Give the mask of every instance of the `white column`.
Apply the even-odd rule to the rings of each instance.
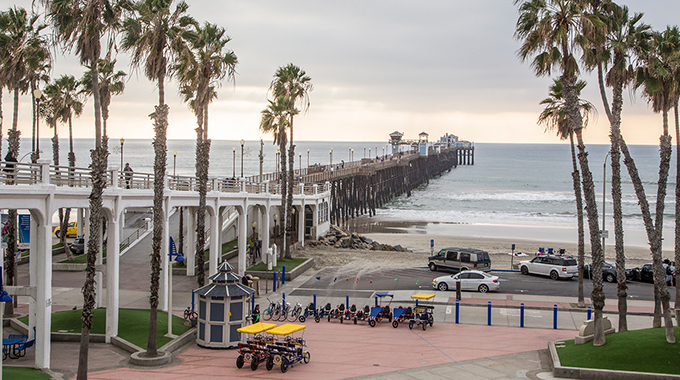
[[[83,236],[83,230],[84,226],[87,222],[84,216],[84,209],[78,207],[77,212],[77,236]]]
[[[106,316],[106,328],[105,337],[106,343],[111,343],[111,338],[118,335],[118,331],[119,291],[119,287],[120,275],[119,271],[120,255],[119,247],[120,241],[119,226],[121,222],[122,215],[115,215],[108,223],[108,227],[109,234],[107,244],[107,263],[106,268],[107,272],[106,285],[107,283]]]
[[[161,250],[160,254],[161,258],[161,272],[159,294],[159,309],[163,311],[169,312],[168,293],[168,286],[169,282],[168,273],[168,264],[169,242],[170,237],[169,230],[169,215],[168,202],[166,201],[163,206],[164,208],[163,212],[164,216],[163,221],[163,233],[161,245]]]
[[[313,221],[312,225],[315,232],[312,237],[315,240],[317,240],[319,235],[318,228],[318,224],[319,204],[319,199],[316,199],[314,206],[312,208],[312,221]]]
[[[301,242],[302,247],[304,247],[305,243],[304,239],[305,233],[305,208],[304,199],[303,197],[301,201],[300,212],[298,218],[298,241]]]
[[[263,209],[262,216],[261,220],[262,220],[261,230],[262,232],[261,237],[262,243],[261,254],[264,261],[265,255],[270,243],[270,200],[267,200]]]
[[[102,272],[97,271],[94,278],[95,282],[95,308],[99,308],[103,306],[103,276]],[[96,259],[95,264],[97,266],[101,266],[103,263],[103,242],[104,238],[103,233],[103,223],[100,223],[99,238],[100,245]]]
[[[36,219],[36,213],[32,212],[30,220],[30,234],[31,244],[30,251],[31,253],[36,252],[35,258],[39,257],[40,247],[40,235],[39,226]],[[29,329],[28,334],[30,339],[35,338],[33,328],[36,324],[36,318],[35,314],[36,310],[36,300],[31,297],[28,297],[29,309],[29,323],[28,325]],[[29,286],[36,287],[38,264],[38,259],[29,260]],[[50,226],[51,228],[51,216],[47,217]],[[49,236],[49,240],[51,243],[51,236]]]
[[[89,221],[90,217],[90,210],[88,209],[84,209],[83,230],[85,246],[84,251],[85,249],[85,253],[87,253],[87,242],[89,241],[90,233],[90,225]]]
[[[238,233],[238,275],[244,275],[245,271],[247,258],[246,254],[247,234],[247,209],[244,202],[242,209],[239,213],[238,226],[239,226]]]
[[[196,249],[195,250],[196,226],[196,216],[195,209],[191,207],[185,207],[186,215],[185,213],[184,222],[187,232],[184,238],[185,247],[184,248],[187,271],[186,276],[195,276],[195,267],[196,259],[195,255]]]
[[[210,247],[209,264],[209,268],[208,277],[216,273],[217,273],[217,267],[219,260],[221,257],[221,250],[220,241],[221,229],[218,223],[219,218],[218,216],[219,210],[215,210],[209,215],[210,223]]]
[[[37,293],[36,306],[36,319],[35,364],[36,368],[50,368],[51,328],[52,298],[52,261],[51,238],[51,220],[50,216],[46,216],[44,221],[37,227],[38,233],[38,248],[36,255],[33,259],[37,259],[37,266],[36,289]]]

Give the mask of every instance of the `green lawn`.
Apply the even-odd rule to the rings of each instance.
[[[148,336],[149,318],[150,314],[149,310],[129,309],[119,309],[119,337],[144,349],[147,347]],[[52,332],[64,331],[74,333],[80,333],[82,324],[81,319],[81,310],[70,310],[68,311],[56,312],[52,314]],[[171,339],[164,336],[167,332],[167,313],[160,311],[158,312],[157,335],[157,347],[159,348],[168,343]],[[90,332],[93,334],[105,334],[105,329],[106,309],[101,308],[94,311],[94,322],[93,327]],[[180,335],[189,330],[190,327],[184,326],[184,321],[181,317],[173,316],[173,334]],[[20,319],[23,323],[27,324],[27,316]]]
[[[222,255],[223,255],[233,250],[237,247],[238,239],[236,239],[229,242],[225,243],[222,244]],[[208,262],[210,256],[209,251],[209,249],[204,251],[204,258],[205,262]],[[180,268],[185,267],[185,263],[179,263],[175,262],[174,264],[173,262],[173,268]]]
[[[272,271],[281,271],[284,264],[286,267],[286,271],[290,271],[307,260],[306,258],[292,258],[288,259],[284,258],[285,259],[278,259],[276,267],[272,266]],[[266,271],[266,266],[263,261],[258,264],[247,269],[249,271]]]
[[[47,374],[38,369],[17,367],[9,367],[3,366],[2,371],[3,379],[12,380],[48,380],[52,378]]]
[[[665,328],[656,328],[652,329],[636,330],[606,335],[606,345],[599,347],[594,347],[592,341],[582,345],[575,345],[573,340],[564,341],[564,348],[556,348],[562,366],[567,366],[643,372],[674,374],[680,374],[680,343],[670,344],[665,341]],[[680,327],[674,327],[677,340],[680,332]]]

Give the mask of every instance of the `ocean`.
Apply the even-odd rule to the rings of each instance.
[[[572,168],[569,144],[504,144],[476,143],[474,165],[461,165],[413,191],[410,197],[402,195],[377,211],[376,220],[416,222],[420,227],[416,229],[404,228],[402,232],[455,236],[507,238],[561,242],[576,242],[576,213],[571,174]],[[352,158],[352,148],[354,160],[390,152],[388,142],[342,142],[296,141],[295,169],[308,164],[339,164]],[[645,247],[647,243],[639,208],[628,173],[623,165],[622,180],[624,226],[626,245]],[[241,175],[241,146],[239,141],[213,140],[210,157],[210,176],[228,177]],[[638,167],[652,211],[656,200],[656,180],[658,176],[658,146],[632,145],[630,149]],[[168,173],[189,176],[195,175],[195,142],[191,140],[168,140]],[[153,150],[149,139],[126,139],[123,146],[123,162],[129,162],[135,172],[153,173]],[[588,145],[590,168],[593,174],[601,225],[603,182],[603,164],[609,145]],[[664,222],[664,249],[673,249],[675,167],[673,155],[669,177]],[[243,148],[243,176],[259,174],[259,141],[245,141]],[[606,244],[613,245],[613,227],[611,193],[611,169],[607,159],[605,203],[605,226],[611,232]],[[88,139],[74,139],[78,167],[86,166],[93,143]],[[264,142],[263,172],[276,171],[276,148],[270,140]],[[109,167],[119,167],[121,160],[120,140],[110,140]],[[61,138],[60,143],[60,158],[62,166],[67,164],[68,140]],[[40,145],[43,158],[51,158],[51,142],[47,139],[41,139]],[[20,158],[31,149],[21,149]],[[23,145],[30,144],[30,140],[23,138]],[[176,163],[172,154],[177,151]]]

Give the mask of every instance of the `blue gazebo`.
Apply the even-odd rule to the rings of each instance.
[[[198,327],[197,342],[199,346],[211,348],[225,348],[237,346],[241,339],[241,335],[237,330],[245,325],[247,312],[250,300],[255,290],[241,283],[242,276],[234,273],[234,269],[228,262],[223,262],[218,268],[219,272],[209,277],[211,283],[195,291],[199,298]]]

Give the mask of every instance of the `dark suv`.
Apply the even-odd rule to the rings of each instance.
[[[471,270],[478,270],[487,272],[491,270],[491,262],[488,252],[482,250],[450,247],[442,249],[435,255],[428,258],[428,265],[431,271],[435,271],[439,269],[445,269],[458,271]]]
[[[79,255],[84,253],[84,238],[78,236],[70,246],[70,248],[71,252],[75,255]]]

